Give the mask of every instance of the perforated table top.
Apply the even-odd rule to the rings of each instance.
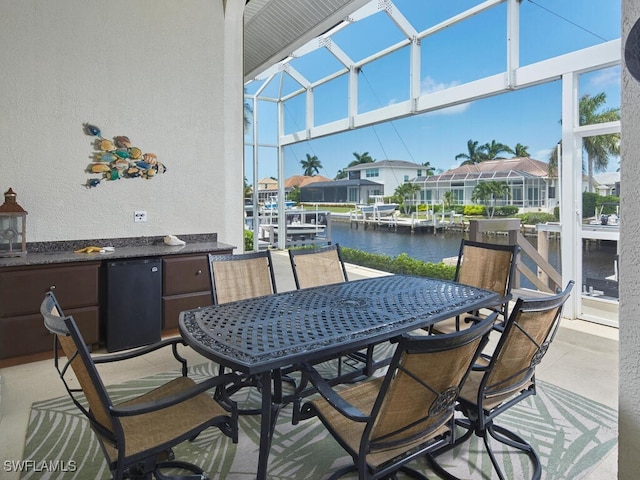
[[[386,340],[420,327],[425,327],[447,318],[494,303],[498,296],[492,292],[444,280],[398,275],[392,275],[281,293],[186,311],[180,314],[180,331],[186,342],[203,355],[235,370],[249,374],[255,374],[307,361],[314,362]]]

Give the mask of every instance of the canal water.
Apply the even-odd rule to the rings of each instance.
[[[459,232],[425,233],[415,233],[390,230],[386,228],[375,229],[371,227],[365,229],[361,226],[357,229],[349,224],[351,223],[333,220],[331,226],[331,241],[343,247],[353,248],[371,253],[387,255],[393,257],[405,253],[411,257],[422,261],[438,263],[446,258],[457,257],[463,233]],[[616,242],[604,241],[583,241],[583,278],[581,283],[585,284],[586,278],[594,278],[603,279],[614,274],[614,260],[616,253]],[[560,273],[560,239],[550,239],[549,252],[549,263]],[[507,235],[494,235],[489,241],[493,243],[507,243]],[[523,256],[523,261],[535,272],[535,267],[527,256]],[[533,246],[537,247],[537,236],[526,237]],[[522,281],[523,286],[531,286],[527,280],[523,276]]]

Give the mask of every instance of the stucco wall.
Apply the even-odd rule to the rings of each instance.
[[[84,0],[27,0],[0,2],[0,182],[2,192],[11,187],[18,193],[18,201],[27,211],[27,241],[39,241],[217,232],[220,241],[242,246],[242,16],[243,2],[230,2],[225,13],[222,0]],[[150,180],[128,179],[106,182],[91,190],[83,186],[91,176],[85,172],[93,154],[92,139],[83,132],[84,121],[100,126],[105,137],[124,135],[145,152],[154,152],[167,168],[167,172]],[[133,223],[134,210],[147,210],[147,223]]]
[[[633,79],[625,67],[622,78],[622,110],[621,177],[624,183],[621,194],[621,210],[624,221],[621,227],[620,253],[621,257],[620,274],[620,344],[619,389],[619,468],[618,479],[636,479],[640,470],[640,383],[640,320],[638,316],[640,309],[640,228],[640,211],[638,204],[640,193],[640,83]],[[632,26],[640,17],[640,4],[635,0],[623,0],[623,45]]]

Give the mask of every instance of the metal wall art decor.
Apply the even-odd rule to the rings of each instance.
[[[89,188],[98,186],[102,180],[116,180],[122,178],[136,178],[151,179],[157,174],[166,172],[166,167],[157,160],[157,156],[152,153],[143,153],[141,149],[132,145],[128,137],[124,136],[117,136],[110,140],[103,138],[100,129],[93,125],[86,123],[83,125],[85,133],[96,138],[94,145],[95,149],[94,160],[86,169],[87,173],[98,174],[99,178],[89,178],[85,186]]]

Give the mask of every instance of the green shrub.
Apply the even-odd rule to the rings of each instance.
[[[513,217],[517,215],[519,210],[520,209],[516,206],[499,206],[501,207],[496,207],[494,213],[494,217]]]
[[[455,272],[455,267],[439,263],[424,262],[410,257],[406,254],[401,254],[396,257],[392,257],[380,254],[373,254],[358,250],[349,248],[341,247],[342,257],[345,262],[395,274],[403,274],[443,279],[452,280]]]
[[[615,196],[598,196],[596,200],[596,204],[599,209],[602,205],[602,214],[617,214],[617,206],[619,205],[620,201],[619,197]]]
[[[482,216],[486,214],[485,211],[486,211],[485,206],[481,205],[465,205],[464,207],[463,214],[466,216]]]
[[[247,252],[253,251],[253,231],[245,229],[244,232],[244,251]]]
[[[582,214],[583,218],[591,217],[595,216],[596,204],[597,200],[599,196],[597,193],[587,192],[583,192]]]
[[[521,224],[531,225],[535,225],[539,223],[553,222],[557,220],[553,214],[541,212],[530,212],[522,214],[516,216],[521,219]]]

